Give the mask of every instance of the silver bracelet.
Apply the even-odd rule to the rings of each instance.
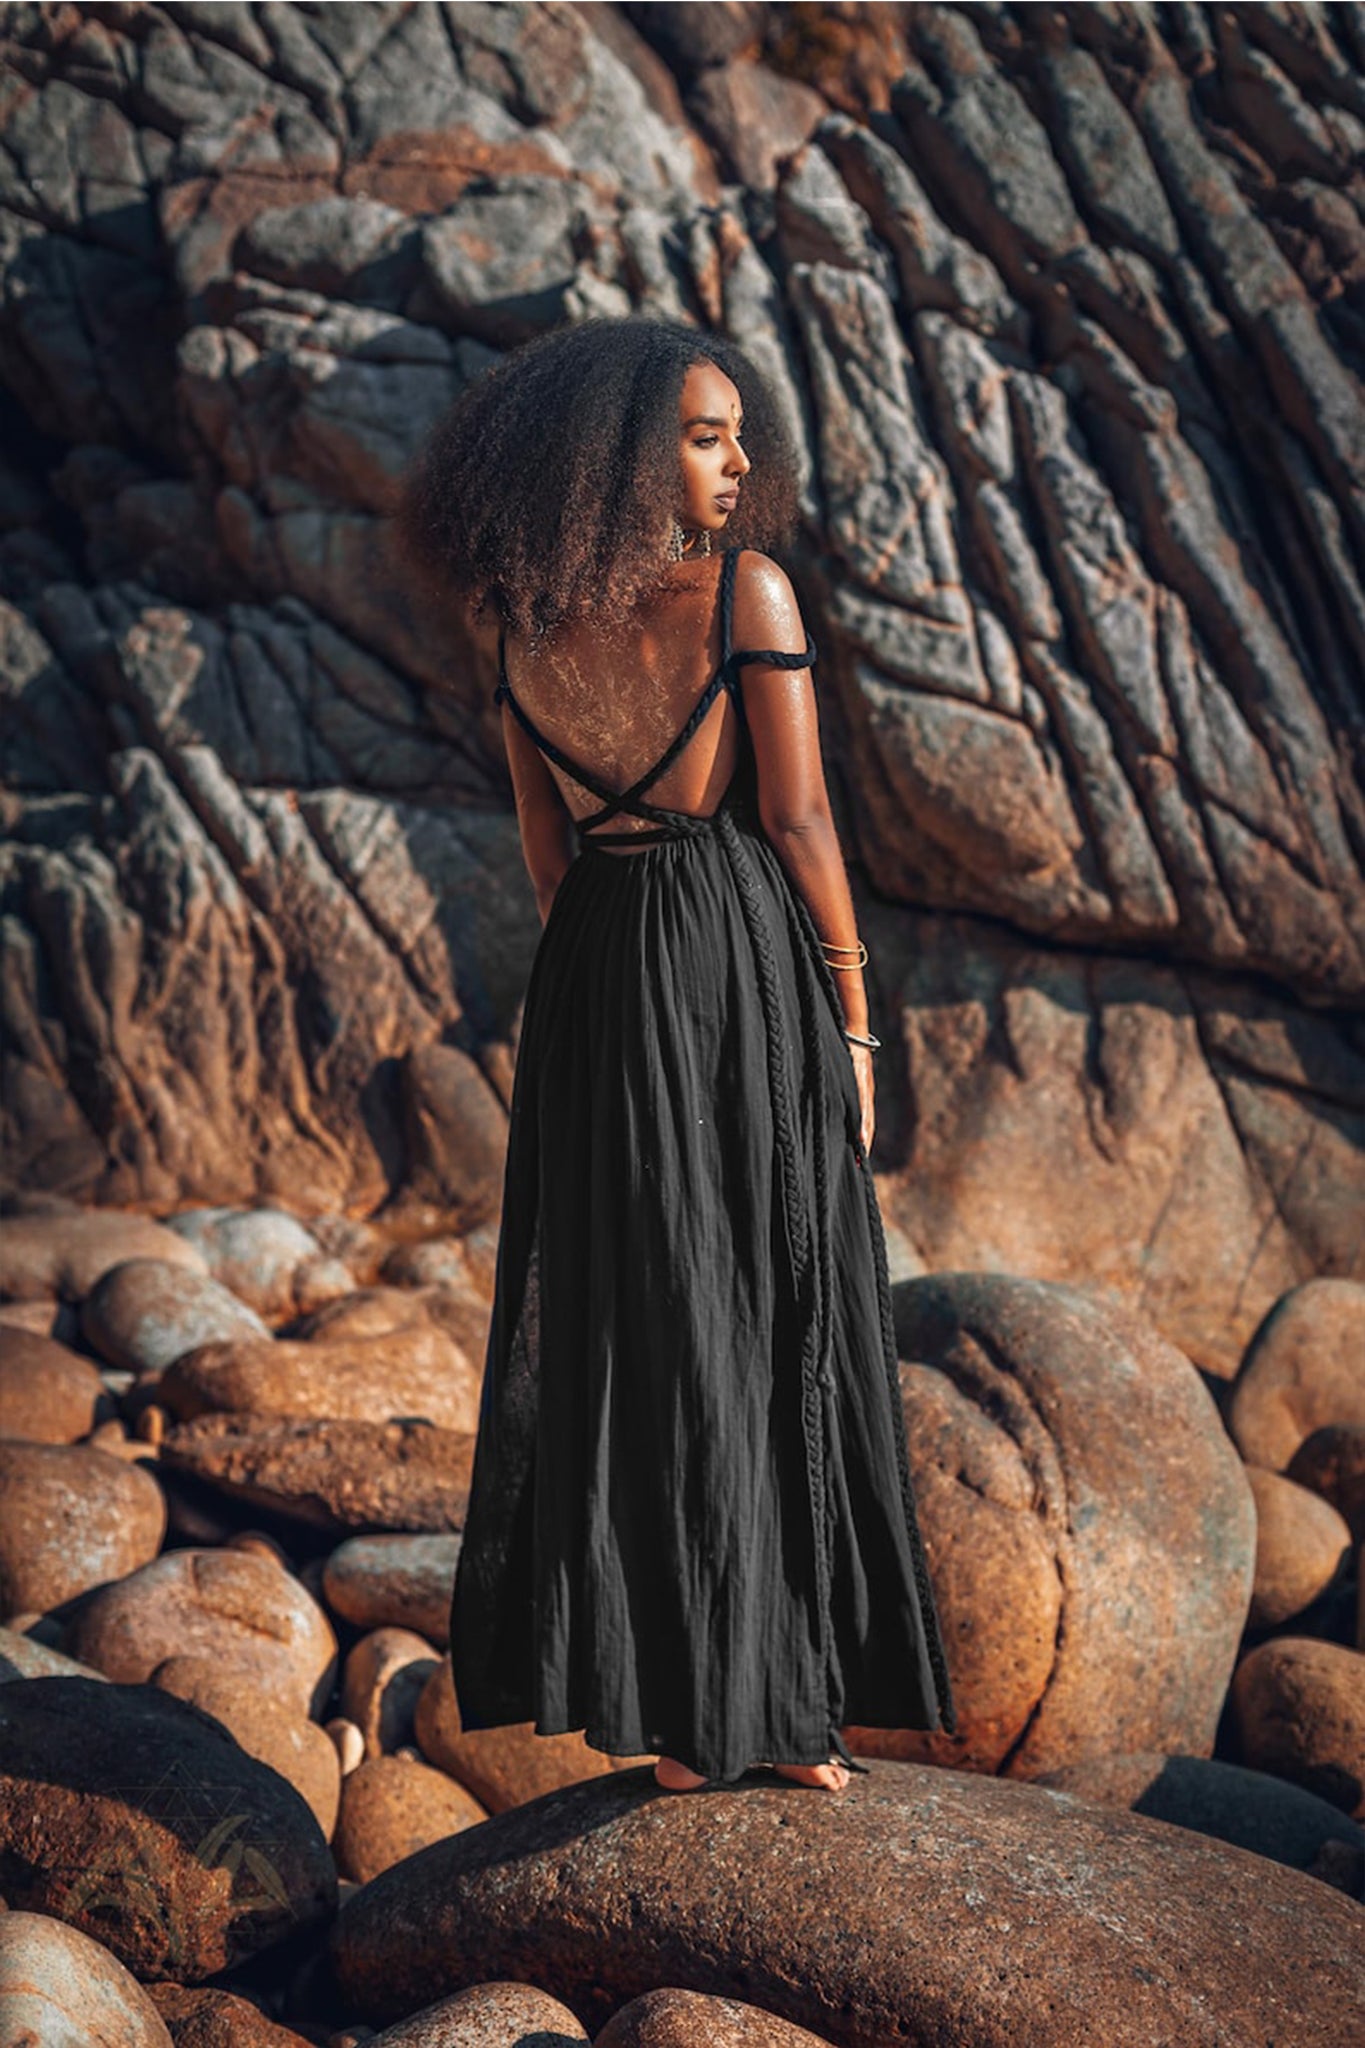
[[[844,1034],[847,1039],[854,1043],[869,1047],[874,1050],[880,1049],[882,1041],[874,1035],[861,1036],[846,1029]]]

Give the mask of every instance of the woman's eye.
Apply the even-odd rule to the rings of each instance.
[[[718,437],[712,434],[694,441],[694,446],[698,448],[706,448],[716,444]],[[737,433],[733,438],[742,445],[743,436]]]

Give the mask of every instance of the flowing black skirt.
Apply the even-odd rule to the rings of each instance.
[[[859,1102],[836,989],[807,907],[792,887],[739,777],[715,817],[622,857],[585,843],[560,883],[531,968],[515,1072],[494,1300],[468,1511],[452,1598],[451,1659],[465,1728],[531,1721],[542,1735],[582,1729],[590,1746],[615,1755],[665,1752],[711,1779],[733,1779],[755,1762],[823,1763],[842,1725],[955,1730],[953,1702],[909,1476],[884,1238],[872,1174],[859,1142]]]

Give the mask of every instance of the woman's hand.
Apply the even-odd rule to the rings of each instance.
[[[870,1156],[875,1124],[874,1086],[872,1066],[873,1049],[847,1040],[853,1062],[861,1110],[860,1141],[864,1157]]]

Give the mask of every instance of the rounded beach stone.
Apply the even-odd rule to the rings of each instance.
[[[326,1842],[308,1806],[277,1773],[248,1756],[216,1720],[153,1686],[105,1685],[79,1678],[43,1678],[0,1688],[0,1864],[10,1905],[48,1913],[97,1936],[138,1978],[198,1982],[290,1937],[315,1930],[336,1911],[335,1872]]]
[[[1128,1311],[1060,1286],[993,1273],[926,1276],[892,1290],[912,1471],[954,1681],[959,1737],[851,1729],[850,1746],[866,1755],[934,1755],[1026,1777],[1102,1749],[1211,1753],[1253,1586],[1256,1522],[1247,1476],[1199,1372],[1170,1343]]]
[[[440,1660],[423,1637],[405,1630],[384,1627],[357,1640],[344,1661],[341,1694],[341,1713],[361,1729],[369,1758],[390,1753],[413,1740],[417,1701]]]
[[[182,1210],[166,1218],[166,1225],[199,1251],[214,1279],[272,1324],[353,1287],[356,1283],[343,1262],[328,1255],[305,1224],[285,1210],[268,1207],[253,1209],[218,1206]],[[317,1285],[318,1269],[326,1267],[328,1279],[320,1290]]]
[[[1240,1659],[1230,1691],[1229,1702],[1242,1758],[1250,1767],[1278,1775],[1310,1790],[1359,1821],[1365,1819],[1365,1653],[1314,1637],[1280,1636],[1259,1645]]]
[[[48,1337],[13,1327],[0,1329],[0,1439],[18,1439],[54,1444],[69,1444],[85,1436],[114,1414],[114,1405],[97,1368],[64,1345]]]
[[[418,1745],[428,1761],[466,1787],[490,1813],[504,1810],[586,1778],[634,1767],[640,1758],[613,1759],[588,1746],[579,1732],[537,1736],[533,1721],[467,1732],[462,1728],[448,1656],[429,1677],[416,1706],[415,1729]]]
[[[622,2008],[595,2037],[594,2048],[695,2048],[704,2041],[706,2048],[823,2048],[824,2039],[757,2007],[729,1998],[720,1998],[688,1990],[664,1988],[647,1993]]]
[[[221,1723],[247,1753],[280,1773],[308,1803],[325,1837],[331,1839],[338,1813],[341,1776],[337,1748],[320,1724],[279,1703],[250,1672],[244,1673],[211,1656],[175,1655],[158,1664],[150,1680],[160,1689],[188,1701]]]
[[[629,2000],[657,1987],[671,1956],[685,1957],[692,1990],[742,1998],[818,2035],[866,2048],[960,2040],[981,2048],[1074,2048],[1079,2040],[1119,2048],[1211,2039],[1209,2014],[1226,2042],[1281,2040],[1291,2012],[1295,2048],[1338,2048],[1365,2009],[1365,1960],[1360,1907],[1325,1884],[1202,1835],[1015,1780],[883,1760],[837,1795],[772,1779],[682,1796],[661,1792],[648,1770],[606,1774],[494,1817],[383,1872],[349,1899],[329,1938],[342,1998],[357,2018],[386,2023],[489,1977],[532,1979],[597,2031]]]
[[[1333,1506],[1346,1521],[1357,1544],[1365,1540],[1365,1424],[1355,1425],[1331,1425],[1316,1429],[1300,1444],[1285,1470],[1285,1477],[1312,1491]]]
[[[1249,1346],[1228,1403],[1227,1420],[1231,1434],[1247,1463],[1283,1472],[1303,1442],[1316,1429],[1331,1425],[1365,1426],[1365,1285],[1351,1280],[1324,1278],[1307,1281],[1283,1296],[1263,1322]]]
[[[81,1676],[105,1682],[104,1675],[34,1638],[11,1628],[0,1627],[0,1685],[29,1678],[53,1676]]]
[[[210,1414],[169,1430],[161,1448],[160,1467],[196,1479],[255,1510],[275,1513],[336,1538],[357,1531],[451,1531],[464,1525],[475,1436],[446,1430],[421,1422],[390,1423]]]
[[[366,2031],[355,2038],[364,2040],[366,2048],[523,2048],[558,2048],[563,2044],[589,2040],[581,2024],[567,2007],[527,1982],[502,1982],[474,1985],[415,2014],[376,2035]],[[696,2038],[692,2048],[703,2048],[702,2037]]]
[[[175,2048],[310,2048],[310,2039],[268,2019],[250,2000],[220,1989],[159,1983],[147,1986],[147,1995],[172,2031]]]
[[[1257,1509],[1256,1573],[1248,1625],[1258,1631],[1281,1626],[1310,1605],[1349,1565],[1352,1551],[1350,1526],[1325,1500],[1278,1473],[1252,1466],[1247,1471]]]
[[[421,1325],[364,1338],[260,1339],[207,1343],[185,1353],[161,1376],[157,1400],[184,1422],[211,1411],[355,1420],[379,1424],[402,1419],[419,1419],[448,1430],[473,1432],[477,1426],[479,1378],[467,1354],[443,1331]]]
[[[323,1583],[324,1597],[332,1611],[361,1628],[398,1627],[415,1631],[440,1648],[448,1642],[451,1600],[461,1538],[455,1533],[447,1535],[399,1535],[355,1537],[340,1545],[327,1559]]]
[[[335,1671],[338,1646],[327,1615],[296,1578],[271,1561],[248,1552],[190,1548],[168,1552],[127,1577],[94,1593],[73,1621],[68,1650],[112,1679],[127,1683],[146,1680],[166,1658],[183,1654],[208,1656],[273,1688],[278,1698],[306,1717],[326,1702]]]
[[[163,1370],[184,1352],[209,1340],[269,1336],[267,1327],[258,1316],[203,1271],[152,1257],[127,1260],[106,1272],[82,1303],[81,1322],[84,1339],[109,1363],[144,1376]]]
[[[25,1611],[44,1612],[90,1589],[125,1577],[155,1558],[166,1529],[166,1502],[154,1478],[140,1466],[86,1445],[55,1445],[0,1441],[0,1619]]]
[[[206,1274],[205,1262],[196,1249],[152,1218],[111,1209],[88,1208],[55,1196],[12,1197],[6,1203],[0,1235],[0,1294],[15,1299],[54,1297],[81,1303],[110,1268],[129,1260],[144,1259],[176,1265],[189,1274]]]
[[[487,1819],[487,1810],[463,1787],[429,1764],[396,1756],[382,1756],[365,1762],[342,1780],[340,1812],[333,1845],[339,1873],[361,1883],[437,1841]]]
[[[338,1715],[330,1718],[323,1726],[336,1751],[342,1777],[350,1775],[365,1759],[365,1741],[363,1733],[355,1723],[343,1716]]]
[[[101,1942],[45,1912],[0,1911],[0,2039],[6,2048],[172,2048],[172,2036],[149,1994]]]
[[[1339,1844],[1358,1871],[1357,1884],[1345,1887],[1353,1897],[1365,1892],[1365,1830],[1329,1802],[1282,1778],[1235,1764],[1196,1757],[1150,1753],[1090,1757],[1041,1775],[1032,1782],[1110,1806],[1118,1806],[1189,1829],[1317,1876],[1325,1845]]]

